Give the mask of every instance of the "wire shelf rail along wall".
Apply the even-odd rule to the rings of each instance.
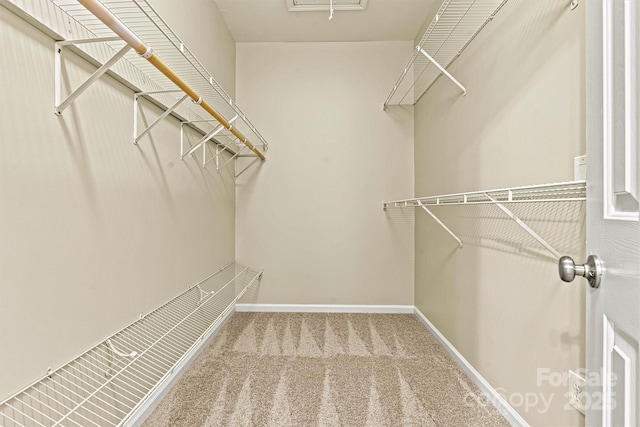
[[[465,87],[445,70],[460,54],[502,7],[508,0],[445,0],[430,24],[386,100],[384,104],[385,109],[391,105],[415,105],[440,75],[444,74],[449,78],[466,94]]]
[[[561,254],[509,209],[506,205],[522,203],[547,203],[570,202],[581,202],[586,201],[586,181],[572,181],[571,182],[557,183],[470,192],[431,196],[393,201],[383,203],[383,209],[396,208],[418,207],[423,209],[428,214],[456,240],[462,249],[463,241],[439,219],[429,207],[489,204],[495,205],[519,225],[523,229],[543,246],[556,258],[560,258]]]
[[[246,291],[262,277],[262,271],[257,271],[236,262],[232,262],[156,309],[66,364],[49,372],[41,379],[0,404],[0,425],[4,427],[26,426],[112,426],[127,425],[141,409],[147,398],[172,377],[177,367],[192,354],[233,309],[236,303]]]
[[[209,138],[199,142],[198,148],[206,149],[206,142],[211,141],[232,155],[263,159],[269,144],[233,100],[184,43],[149,4],[146,0],[81,0],[90,8],[101,11],[97,16],[76,0],[42,0],[39,5],[20,0],[0,0],[0,4],[12,9],[58,41],[55,47],[55,113],[60,114],[97,79],[107,72],[135,91],[134,100],[134,123],[133,140],[136,144],[163,118],[171,114]],[[62,54],[65,49],[69,49],[99,66],[98,70],[81,85],[65,98],[62,92]],[[138,130],[138,100],[141,96],[161,108],[166,112],[144,129]],[[223,126],[213,135],[208,135],[219,126]],[[188,97],[194,102],[184,102]]]

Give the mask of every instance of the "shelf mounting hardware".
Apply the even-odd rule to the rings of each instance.
[[[557,251],[547,242],[538,234],[518,217],[510,210],[505,206],[490,195],[485,193],[486,197],[492,201],[493,201],[495,205],[511,218],[526,232],[530,235],[557,258],[561,258],[562,255]],[[508,197],[511,198],[511,193]]]
[[[112,339],[106,339],[106,344],[110,351],[114,354],[121,357],[132,358],[138,357],[138,353],[135,351],[129,352],[131,353],[126,353],[118,350],[113,344],[111,340]]]
[[[192,147],[189,147],[189,153],[185,153],[185,141],[184,126],[202,122],[211,124],[212,123],[217,123],[217,120],[213,119],[206,119],[202,120],[193,120],[181,121],[180,126],[180,152],[181,160],[188,155],[192,154],[198,148],[197,144]],[[216,126],[214,130],[215,131],[219,126]],[[192,151],[191,149],[195,147]]]
[[[203,168],[206,164],[206,142],[221,132],[224,128],[221,124],[207,134],[202,138],[193,146],[185,153],[181,155],[181,159],[189,155],[192,155],[198,148],[203,147]]]
[[[221,166],[218,165],[218,163],[216,168],[218,173],[220,173],[220,170],[224,167],[228,165],[231,161],[235,160],[246,147],[244,146],[242,146],[238,151]],[[235,178],[235,174],[234,172],[234,176]]]
[[[196,304],[196,305],[200,305],[201,302],[209,296],[213,296],[216,292],[214,290],[210,291],[204,291],[201,287],[199,283],[197,286],[197,287],[200,293],[200,296],[198,301]]]
[[[462,90],[465,97],[467,92],[465,87],[456,79],[441,65],[430,55],[420,46],[417,46],[417,50],[421,53],[437,68],[456,85]]]
[[[212,130],[206,134],[195,144],[186,152],[183,151],[183,135],[181,132],[181,159],[184,159],[184,157],[191,155],[199,148],[202,146],[206,149],[205,143],[224,130],[224,125],[219,125]],[[230,120],[229,123],[233,123],[236,120],[238,116],[236,116]],[[203,150],[203,156],[207,151]]]
[[[219,144],[216,148],[216,153],[214,157],[213,155],[213,158],[207,160],[206,157],[206,152],[203,158],[203,167],[210,162],[210,161],[215,160],[216,164],[216,170],[220,169],[219,168],[219,157],[222,152],[226,151],[228,147],[235,143],[235,140],[232,140],[232,141],[221,147]]]
[[[139,103],[138,99],[141,97],[146,97],[151,95],[182,92],[175,90],[165,90],[163,91],[151,91],[134,93],[133,126],[133,142],[136,146],[140,139],[145,135],[163,119],[173,112],[182,102],[188,98],[188,95],[184,95],[176,102],[159,116],[138,135],[138,121]]]
[[[239,172],[237,172],[235,173],[235,177],[236,179],[252,166],[258,159],[256,158],[254,158],[250,163]],[[235,165],[237,166],[237,161]],[[238,157],[242,157],[244,156],[240,156]]]
[[[117,53],[101,66],[86,80],[82,84],[62,101],[62,49],[66,46],[71,45],[91,43],[120,41],[120,37],[105,37],[101,38],[82,39],[61,41],[55,43],[54,48],[54,111],[56,115],[61,115],[66,108],[79,96],[114,65],[120,59],[131,49],[131,46],[125,44]]]
[[[419,206],[423,209],[442,227],[457,241],[460,249],[463,247],[463,243],[460,238],[459,238],[434,214],[420,201],[418,201],[418,206]]]

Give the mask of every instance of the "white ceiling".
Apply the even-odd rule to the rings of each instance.
[[[315,42],[338,41],[389,41],[412,40],[416,37],[427,17],[434,15],[442,0],[369,0],[365,11],[335,11],[333,19],[329,20],[329,11],[297,12],[288,12],[286,0],[215,0],[229,29],[237,42]]]

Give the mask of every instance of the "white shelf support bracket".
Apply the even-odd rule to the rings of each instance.
[[[192,155],[197,149],[204,146],[205,142],[212,138],[223,130],[225,126],[219,125],[203,136],[197,143],[192,146],[185,152],[181,151],[181,160],[184,160],[184,157]]]
[[[493,203],[512,219],[522,228],[537,241],[551,253],[553,254],[556,259],[559,259],[562,255],[557,251],[547,242],[531,228],[518,217],[510,210],[501,203],[496,200],[496,199],[485,193],[485,196],[490,199]]]
[[[240,154],[244,149],[246,147],[242,146],[238,152],[237,152],[231,157],[221,166],[218,169],[217,167],[217,172],[220,173],[220,171],[223,167],[227,167],[227,166],[230,162],[235,160]],[[236,177],[235,170],[234,168],[234,170],[232,173],[233,176]]]
[[[255,157],[250,163],[239,172],[238,171],[235,175],[235,178],[237,178],[250,168],[250,167],[254,165],[258,159],[257,157],[253,156],[251,157]],[[237,166],[237,161],[236,164]],[[240,157],[242,157],[241,155]]]
[[[456,79],[441,65],[421,47],[417,45],[417,50],[421,53],[437,68],[456,85],[461,89],[464,96],[467,93],[466,88]]]
[[[182,91],[152,91],[150,92],[139,92],[134,94],[133,124],[133,142],[136,146],[141,138],[142,138],[162,120],[174,111],[182,102],[188,98],[187,94],[184,95],[176,102],[159,116],[138,135],[138,123],[139,103],[138,99],[149,95],[180,92]]]
[[[224,130],[226,128],[222,125],[217,125],[214,129],[203,136],[197,143],[192,146],[184,153],[184,141],[182,132],[181,134],[181,159],[184,159],[184,157],[192,155],[198,148],[203,147],[203,167],[205,164],[206,148],[205,143],[212,138]],[[234,122],[238,117],[236,114],[229,122],[230,124]]]
[[[571,10],[573,10],[577,8],[579,4],[579,0],[571,0],[570,6]]]
[[[220,146],[216,146],[216,154],[214,157],[216,164],[216,170],[218,169],[219,165],[219,155],[221,151],[220,148]],[[204,159],[203,158],[203,163],[206,167],[206,164],[209,162]]]
[[[129,45],[125,45],[112,57],[95,71],[91,76],[62,101],[62,50],[65,46],[70,45],[103,42],[117,41],[122,40],[118,37],[109,37],[107,38],[98,38],[71,40],[56,42],[54,46],[54,111],[56,115],[61,115],[64,110],[79,96],[114,65],[120,59],[132,48]]]
[[[110,351],[114,354],[121,357],[130,358],[134,358],[138,356],[138,353],[134,351],[127,353],[117,350],[110,339],[106,339],[106,343]]]
[[[216,155],[214,157],[216,164],[216,170],[219,171],[220,167],[219,157],[222,152],[226,151],[228,147],[234,143],[237,139],[234,139],[234,140],[227,144],[221,147],[219,145],[216,151]],[[205,162],[203,159],[203,166],[204,166],[214,159],[210,159]]]
[[[217,292],[213,291],[204,291],[201,287],[199,283],[197,286],[198,290],[199,288],[200,296],[198,302],[197,301],[196,305],[200,305],[202,301],[208,297],[209,296],[213,296]]]
[[[459,238],[438,218],[420,201],[417,201],[418,205],[423,209],[442,227],[457,241],[460,249],[463,247],[463,243],[460,238]]]

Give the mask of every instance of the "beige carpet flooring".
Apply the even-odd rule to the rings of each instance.
[[[458,367],[417,318],[408,314],[236,313],[223,328],[144,423],[146,427],[169,426],[474,426],[502,426],[509,425]]]

